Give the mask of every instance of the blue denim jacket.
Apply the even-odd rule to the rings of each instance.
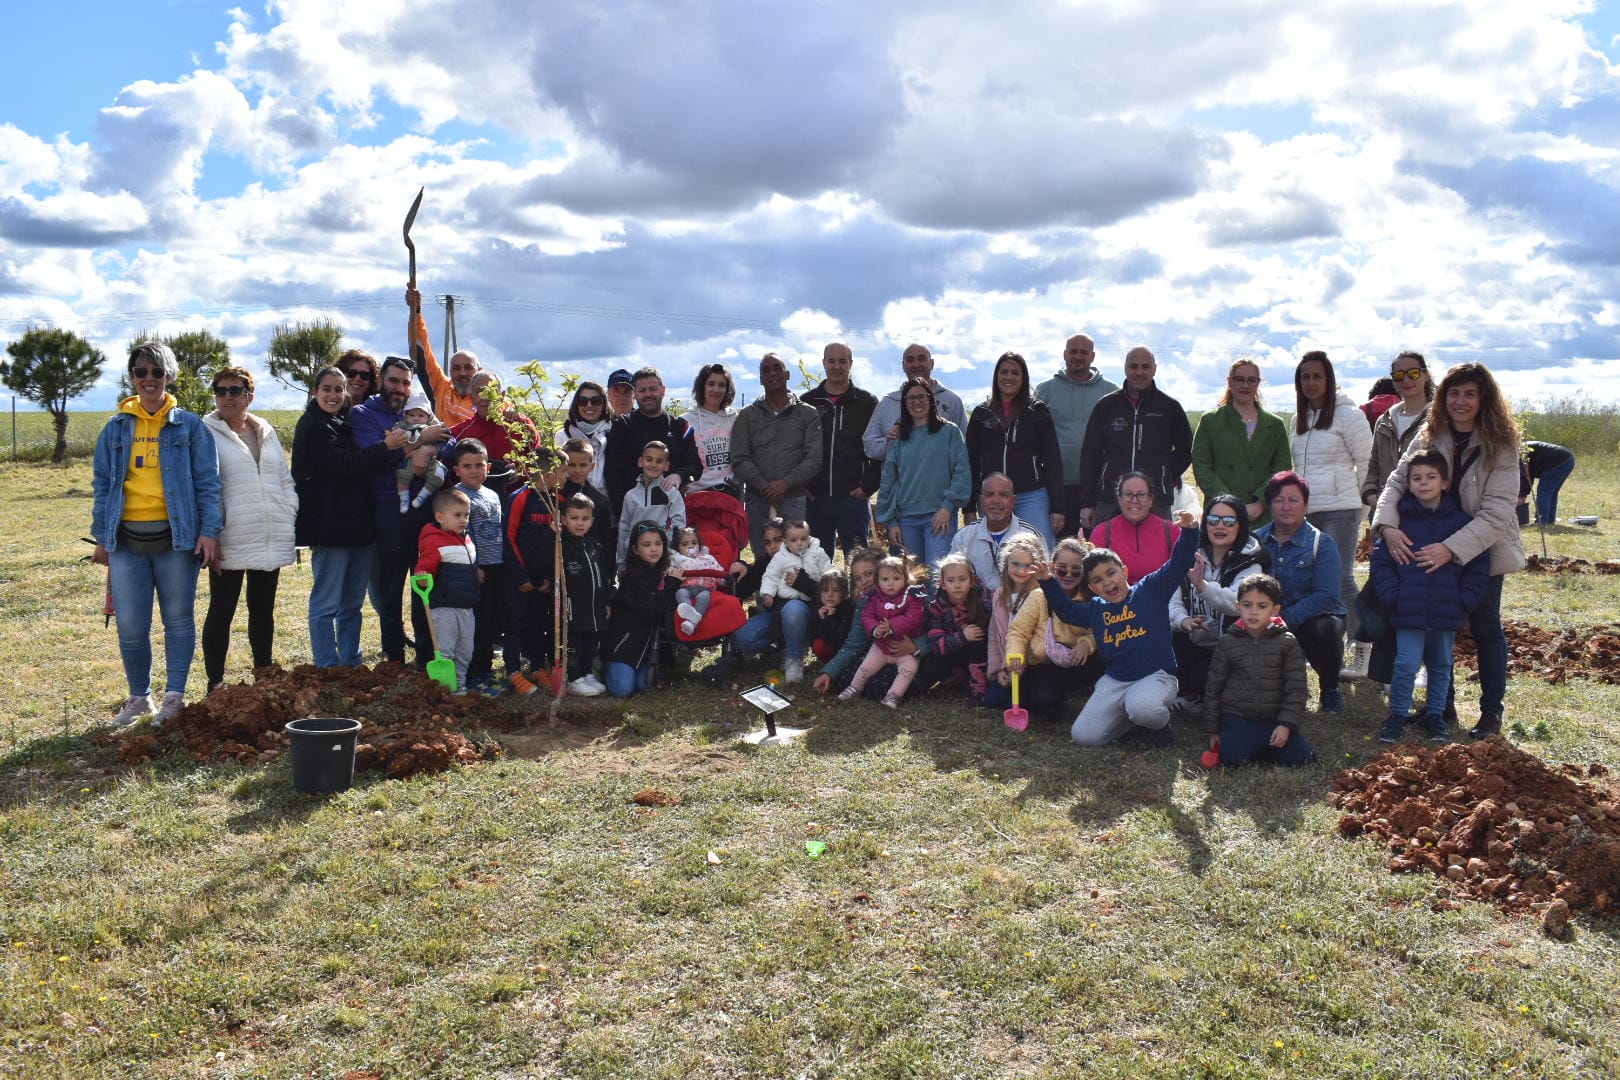
[[[1311,618],[1323,614],[1344,614],[1345,610],[1340,593],[1341,565],[1337,548],[1331,537],[1321,532],[1307,521],[1287,542],[1280,542],[1273,536],[1274,524],[1268,524],[1255,532],[1255,536],[1270,557],[1270,573],[1280,581],[1284,593],[1283,618],[1289,627],[1298,627]]]
[[[175,550],[194,550],[200,536],[217,538],[222,528],[221,497],[216,448],[211,433],[196,414],[177,408],[171,408],[159,433],[162,486]],[[92,535],[108,552],[115,550],[124,502],[124,480],[132,453],[135,418],[127,413],[117,413],[109,420],[98,438],[94,454]]]

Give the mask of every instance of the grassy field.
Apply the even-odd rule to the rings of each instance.
[[[129,769],[93,741],[124,697],[114,633],[101,624],[102,571],[85,564],[89,467],[0,466],[0,523],[14,540],[0,554],[9,715],[0,728],[1,1076],[172,1077],[1081,1077],[1552,1077],[1620,1075],[1620,926],[1580,918],[1567,942],[1476,902],[1436,913],[1434,878],[1389,875],[1377,846],[1338,839],[1324,793],[1331,772],[1370,757],[1381,702],[1357,685],[1343,718],[1310,718],[1322,764],[1301,770],[1202,771],[1196,734],[1182,729],[1175,750],[1078,749],[1058,730],[1012,733],[991,716],[933,700],[898,712],[799,697],[809,736],[795,747],[759,752],[737,739],[754,721],[737,699],[683,682],[510,738],[503,761],[401,782],[362,773],[355,790],[325,800],[292,793],[285,763],[256,769],[169,759]],[[1513,681],[1508,719],[1546,720],[1550,737],[1526,745],[1544,758],[1620,765],[1620,687]],[[1511,616],[1562,627],[1615,621],[1620,577],[1517,577],[1506,591]],[[1585,459],[1566,490],[1565,513],[1599,513],[1602,528],[1548,530],[1551,553],[1612,559],[1620,513],[1620,459]],[[304,661],[305,568],[283,573],[278,655]],[[674,807],[638,807],[629,796],[650,786],[679,797]],[[246,676],[245,626],[237,627],[232,675]]]

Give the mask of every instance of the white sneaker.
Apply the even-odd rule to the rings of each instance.
[[[838,694],[838,700],[843,701],[849,701],[854,699],[858,696],[859,691],[852,687],[847,687]]]
[[[1367,642],[1356,641],[1351,643],[1350,658],[1341,672],[1342,677],[1357,679],[1365,678],[1369,672],[1372,644]]]
[[[595,688],[598,693],[607,692],[607,685],[593,672],[583,678],[589,685]]]
[[[683,620],[679,626],[680,632],[690,637],[695,635],[696,626],[694,622],[690,620]]]
[[[571,681],[567,684],[567,689],[570,694],[585,697],[596,696],[602,693],[605,688],[596,683],[594,679],[587,676]]]
[[[132,724],[142,715],[156,712],[157,708],[153,702],[149,694],[132,695],[123,707],[112,720],[112,724],[116,727],[126,727]]]
[[[801,683],[804,678],[804,666],[802,660],[796,659],[787,659],[784,664],[784,679],[787,684],[794,684]]]
[[[1187,696],[1179,696],[1170,704],[1170,711],[1176,713],[1189,713],[1201,711],[1201,697]]]
[[[167,721],[175,718],[183,708],[185,704],[182,692],[172,691],[164,694],[161,706],[153,716],[153,727],[160,727]]]
[[[703,616],[694,606],[688,603],[677,604],[676,612],[680,619],[687,623],[695,625],[701,622]],[[686,633],[692,633],[689,629]]]

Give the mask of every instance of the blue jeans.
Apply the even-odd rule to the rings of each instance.
[[[656,665],[654,660],[650,660],[638,669],[619,661],[608,661],[602,666],[608,691],[614,698],[626,698],[639,691],[645,691],[650,687],[653,673]]]
[[[311,547],[312,583],[308,607],[308,624],[313,661],[316,667],[359,666],[363,661],[360,645],[363,604],[376,560],[376,549],[371,545],[342,547]]]
[[[1396,658],[1389,690],[1389,711],[1391,715],[1405,717],[1411,713],[1416,672],[1420,666],[1426,667],[1428,676],[1428,713],[1440,714],[1450,690],[1452,680],[1455,631],[1418,628],[1395,628]]]
[[[943,535],[935,535],[931,529],[932,513],[901,515],[899,523],[900,535],[906,551],[913,561],[924,560],[931,568],[949,553],[952,540],[957,530],[957,518],[953,511],[949,526]]]
[[[1575,458],[1545,471],[1536,482],[1535,502],[1537,519],[1541,524],[1555,524],[1557,519],[1557,503],[1560,489],[1575,467]]]
[[[1284,766],[1296,766],[1308,764],[1316,760],[1315,752],[1303,734],[1295,729],[1281,748],[1272,748],[1269,743],[1272,732],[1277,725],[1273,722],[1256,721],[1234,714],[1225,714],[1220,719],[1220,763],[1224,766],[1234,766],[1257,760],[1268,760]]]
[[[1051,526],[1050,515],[1052,511],[1050,504],[1049,492],[1044,488],[1018,494],[1015,499],[1014,514],[1035,529],[1043,538],[1049,551],[1055,547],[1056,535]]]
[[[151,693],[151,628],[154,591],[163,623],[166,660],[165,692],[184,692],[196,644],[194,609],[200,563],[191,550],[172,550],[159,555],[135,555],[120,548],[109,552],[109,585],[115,607],[119,645],[130,696]]]
[[[744,656],[763,652],[780,644],[785,646],[786,658],[802,660],[809,644],[811,623],[815,611],[808,602],[797,598],[784,601],[778,597],[775,608],[762,611],[750,617],[746,623],[732,635],[732,645],[739,654]]]
[[[869,501],[846,496],[823,496],[810,499],[806,506],[807,521],[813,534],[831,559],[841,548],[847,556],[852,548],[867,545],[870,528],[870,506]]]

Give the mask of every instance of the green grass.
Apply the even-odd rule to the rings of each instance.
[[[81,563],[90,476],[84,465],[3,467],[0,526],[26,541],[0,551],[9,714],[0,727],[0,1033],[0,1076],[291,1077],[370,1069],[389,1077],[1599,1076],[1620,1074],[1620,955],[1615,925],[1580,919],[1568,942],[1478,903],[1434,912],[1435,878],[1389,875],[1377,846],[1339,840],[1323,793],[1332,770],[1370,758],[1381,702],[1357,685],[1343,719],[1311,719],[1322,764],[1301,770],[1204,773],[1190,730],[1174,751],[1075,748],[1060,730],[1014,734],[991,716],[934,700],[899,712],[799,698],[811,734],[798,746],[761,752],[734,740],[755,721],[744,703],[683,683],[595,712],[610,717],[598,740],[402,782],[362,773],[356,789],[324,800],[293,794],[284,763],[256,769],[171,758],[124,768],[95,739],[123,695],[114,634],[101,626],[101,570]],[[1620,688],[1513,680],[1508,718],[1547,723],[1547,738],[1525,744],[1550,760],[1620,762]],[[1614,618],[1617,578],[1517,576],[1506,593],[1511,616],[1580,626]],[[305,570],[283,574],[277,653],[302,659]],[[1566,490],[1570,505],[1620,502],[1614,460],[1583,462]],[[1613,514],[1599,530],[1550,530],[1554,554],[1613,557]],[[628,797],[649,785],[679,795],[679,806],[645,810]],[[245,676],[245,626],[237,627],[232,676]]]

